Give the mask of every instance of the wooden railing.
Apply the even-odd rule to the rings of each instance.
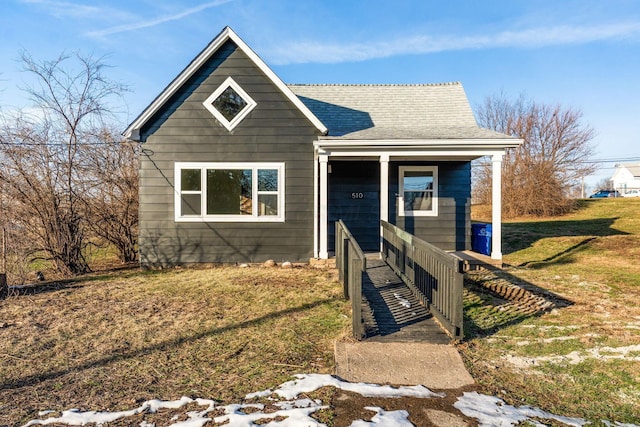
[[[463,337],[463,272],[461,260],[446,252],[382,220],[383,238],[382,257],[387,263],[403,280],[412,290],[416,296],[430,311],[453,338],[460,341]]]
[[[351,300],[352,310],[352,329],[354,338],[360,341],[364,336],[364,326],[362,318],[362,282],[363,276],[366,272],[366,259],[364,254],[360,247],[342,220],[336,221],[335,243],[336,266],[339,273],[339,279],[344,287],[344,297]]]

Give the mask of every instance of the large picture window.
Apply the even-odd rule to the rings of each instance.
[[[438,204],[438,186],[437,167],[433,166],[400,166],[399,171],[400,199],[399,206],[399,216],[437,216]]]
[[[180,222],[227,221],[284,221],[284,163],[175,163],[176,186],[175,199],[175,220]]]

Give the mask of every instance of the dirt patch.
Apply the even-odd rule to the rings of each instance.
[[[334,427],[348,427],[355,419],[370,420],[376,413],[364,408],[371,407],[379,407],[386,411],[405,410],[409,413],[409,420],[417,427],[429,427],[447,425],[473,426],[477,425],[477,421],[466,417],[452,406],[464,392],[477,391],[477,386],[469,386],[458,389],[442,391],[446,397],[422,398],[399,398],[385,399],[364,397],[358,394],[338,390],[331,403],[335,411]],[[455,422],[455,424],[441,424],[444,419]]]

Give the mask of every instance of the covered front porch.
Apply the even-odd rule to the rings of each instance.
[[[467,265],[490,262],[499,264],[502,258],[501,237],[501,170],[506,141],[494,140],[417,140],[393,141],[338,141],[322,139],[315,143],[314,193],[314,257],[326,259],[333,248],[333,224],[339,219],[345,221],[360,241],[369,242],[368,251],[382,249],[382,231],[380,221],[389,222],[447,251],[456,253]],[[492,192],[493,196],[491,249],[490,258],[470,253],[471,223],[470,219],[471,179],[471,160],[486,156],[491,159],[493,170]]]

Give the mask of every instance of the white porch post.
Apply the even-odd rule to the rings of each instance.
[[[319,202],[318,198],[319,196],[319,170],[318,156],[317,152],[314,152],[313,182],[313,257],[318,259],[319,255],[319,240],[318,236],[319,232],[318,228],[319,226],[319,214],[318,210]]]
[[[501,182],[502,154],[494,154],[492,157],[492,245],[491,258],[497,260],[502,260],[501,243],[501,214],[502,206],[501,208],[502,199],[501,195],[502,189]]]
[[[381,155],[380,158],[380,219],[383,221],[388,221],[388,213],[389,211],[388,206],[389,174],[389,155]],[[380,228],[380,253],[383,249],[383,238],[382,240],[383,230],[381,225]]]
[[[328,155],[324,154],[318,156],[320,168],[319,177],[320,184],[319,205],[319,235],[320,241],[319,258],[324,259],[328,259]]]

